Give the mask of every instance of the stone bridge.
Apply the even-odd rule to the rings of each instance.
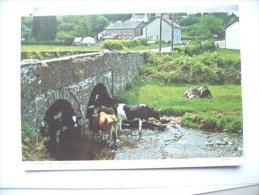
[[[110,96],[116,95],[116,94],[125,90],[127,83],[131,82],[134,78],[138,76],[139,71],[144,64],[144,56],[140,53],[99,52],[96,53],[82,54],[66,57],[42,61],[29,61],[21,64],[21,110],[22,122],[28,122],[38,128],[48,108],[58,99],[64,99],[70,102],[80,120],[81,125],[87,128],[88,124],[87,109],[93,102],[96,94],[104,94]]]

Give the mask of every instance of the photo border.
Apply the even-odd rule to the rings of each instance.
[[[19,59],[20,47],[16,44],[20,42],[19,22],[20,18],[16,15],[23,16],[33,13],[32,5],[45,3],[38,1],[30,1],[26,8],[18,10],[14,9],[18,7],[22,8],[23,1],[11,1],[7,3],[0,2],[1,15],[0,19],[1,31],[1,67],[0,65],[1,81],[1,129],[0,143],[1,167],[0,183],[1,191],[5,190],[9,192],[17,192],[16,190],[26,189],[33,194],[36,189],[48,190],[55,189],[54,191],[72,189],[100,189],[151,189],[168,189],[170,192],[199,193],[228,189],[259,184],[258,155],[258,98],[258,52],[258,2],[252,1],[240,1],[236,2],[240,8],[240,22],[242,27],[241,38],[241,58],[242,74],[243,98],[244,132],[244,154],[243,161],[239,167],[214,167],[194,168],[145,170],[133,171],[128,170],[120,171],[94,171],[83,170],[77,171],[36,171],[32,173],[25,171],[21,161],[20,127],[19,110],[20,84],[20,69],[14,64],[19,64]],[[120,186],[111,185],[107,177],[116,178],[124,178],[118,180]],[[205,1],[207,3],[214,4],[233,4],[234,1]],[[204,1],[184,1],[190,6],[204,3]],[[156,8],[151,8],[154,10],[160,9],[161,1],[154,1]],[[147,179],[155,179],[156,176],[156,182],[146,183]],[[66,178],[76,179],[77,184],[71,182]],[[250,36],[246,37],[245,29],[249,29]],[[12,35],[12,39],[7,39],[8,35]],[[2,66],[2,64],[14,65],[14,66]],[[170,178],[170,182],[166,180],[162,178]],[[109,9],[114,13],[114,8]],[[12,129],[8,124],[13,124]],[[164,1],[182,3],[176,1]],[[180,177],[180,175],[187,176],[189,177]],[[130,175],[128,179],[125,174]],[[17,89],[10,92],[10,89]],[[100,1],[94,1],[96,4]],[[256,26],[251,24],[255,22]],[[15,123],[12,121],[15,117]],[[252,46],[252,50],[248,49]],[[251,90],[253,93],[251,97]]]

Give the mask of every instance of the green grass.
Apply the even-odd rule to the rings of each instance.
[[[50,51],[95,51],[100,50],[100,47],[96,46],[66,46],[48,45],[21,45],[21,51],[24,52],[33,52]]]
[[[204,85],[192,85],[188,84],[182,85],[171,85],[169,86],[153,84],[145,84],[141,85],[137,85],[121,94],[118,98],[123,100],[130,104],[143,103],[148,105],[151,107],[160,109],[162,114],[182,116],[182,122],[185,126],[213,131],[217,130],[229,132],[235,132],[242,129],[242,94],[240,85],[207,85],[211,91],[213,96],[211,99],[207,98],[187,99],[182,95],[186,90],[192,87],[202,86]]]
[[[21,51],[24,52],[32,52],[51,51],[95,51],[104,50],[99,46],[67,46],[49,45],[21,45]],[[121,51],[141,51],[153,49],[157,49],[159,48],[159,44],[151,44],[147,46],[138,46],[129,48],[123,47],[125,48]],[[171,45],[167,44],[162,44],[162,47],[168,47]]]

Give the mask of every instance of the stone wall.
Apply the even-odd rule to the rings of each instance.
[[[37,126],[42,120],[47,110],[51,104],[58,99],[66,99],[71,103],[77,115],[82,117],[82,123],[86,122],[86,111],[91,93],[94,87],[99,83],[103,84],[106,88],[109,95],[117,94],[125,89],[127,83],[133,80],[139,74],[139,70],[144,64],[144,59],[143,54],[139,53],[99,52],[98,53],[82,54],[66,57],[32,63],[21,64],[21,107],[22,121],[28,121]]]

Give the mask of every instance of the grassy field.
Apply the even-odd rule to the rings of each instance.
[[[21,45],[21,51],[24,52],[32,52],[49,51],[95,51],[100,50],[100,47],[96,46],[66,46],[48,45]]]
[[[21,51],[24,52],[32,52],[51,51],[98,51],[103,49],[99,46],[72,46],[74,45],[68,46],[49,45],[21,45]],[[158,49],[160,45],[156,44],[150,44],[152,45],[144,46],[138,46],[131,48],[124,48],[123,51],[136,51],[154,49]],[[171,45],[167,44],[163,44],[162,47],[168,47]]]
[[[118,97],[118,98],[123,100],[130,104],[143,103],[155,108],[160,109],[162,114],[180,116],[182,116],[182,124],[189,127],[214,131],[222,131],[234,133],[241,129],[242,129],[242,94],[240,85],[211,85],[207,86],[211,91],[213,96],[212,98],[196,99],[187,99],[182,95],[186,90],[192,87],[203,86],[201,85],[192,85],[188,84],[184,85],[170,85],[168,86],[152,84],[147,84],[143,85],[137,85],[126,91]]]

